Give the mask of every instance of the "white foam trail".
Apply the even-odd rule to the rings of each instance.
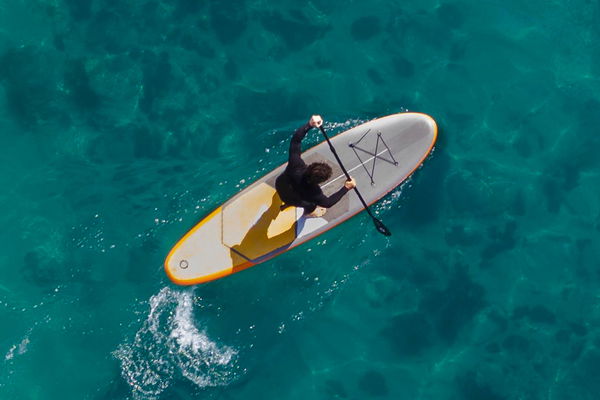
[[[218,386],[228,382],[232,374],[230,370],[226,368],[235,358],[238,352],[227,346],[220,347],[210,339],[205,332],[201,332],[194,324],[193,317],[193,300],[191,292],[185,292],[177,306],[174,319],[174,328],[171,332],[170,339],[175,342],[171,347],[178,349],[177,358],[181,364],[186,366],[181,372],[187,378],[199,386]]]
[[[134,397],[149,399],[156,398],[170,385],[174,378],[183,377],[200,387],[227,385],[235,378],[237,359],[237,352],[231,347],[219,345],[210,339],[206,332],[199,329],[195,323],[193,313],[193,290],[179,291],[164,287],[159,293],[150,298],[150,311],[146,320],[136,334],[133,342],[122,344],[113,354],[121,361],[121,373],[132,389]]]
[[[12,346],[11,347],[5,356],[5,361],[8,361],[14,358],[15,355],[21,355],[27,352],[27,346],[29,345],[30,341],[29,337],[30,336],[26,335],[19,344],[16,344]]]

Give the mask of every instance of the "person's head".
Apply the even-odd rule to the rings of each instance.
[[[332,170],[330,166],[323,162],[314,162],[308,166],[304,174],[304,178],[308,184],[319,184],[325,181],[330,178],[332,174]]]

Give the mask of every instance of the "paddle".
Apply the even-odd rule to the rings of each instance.
[[[366,211],[367,211],[370,217],[372,218],[377,231],[386,236],[391,236],[391,233],[387,227],[377,218],[373,214],[366,203],[356,186],[354,189]],[[351,178],[343,164],[330,140],[322,125],[318,127],[322,133],[325,137],[330,148],[342,170],[346,176],[349,181]]]

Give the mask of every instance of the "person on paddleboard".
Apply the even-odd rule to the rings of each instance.
[[[322,191],[319,185],[329,179],[332,174],[332,168],[324,162],[315,162],[308,165],[301,159],[301,142],[311,128],[318,128],[324,123],[320,115],[313,115],[307,123],[296,130],[290,142],[288,163],[285,170],[276,180],[276,188],[279,195],[284,204],[283,208],[290,206],[303,207],[306,215],[313,217],[319,217],[325,214],[326,210],[334,205],[350,190],[357,186],[354,179],[347,180],[338,191],[330,196],[326,196]]]

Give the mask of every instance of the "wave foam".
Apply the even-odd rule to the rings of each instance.
[[[11,360],[13,359],[15,355],[21,355],[27,352],[28,348],[27,348],[30,342],[29,336],[27,335],[26,335],[19,344],[16,344],[12,346],[11,347],[5,356],[5,361]]]
[[[131,387],[135,398],[156,398],[170,385],[174,378],[182,377],[201,387],[220,386],[228,384],[235,378],[237,359],[237,351],[231,347],[219,345],[210,339],[207,334],[196,326],[193,315],[193,291],[176,291],[169,288],[164,288],[150,299],[150,313],[132,342],[120,345],[113,355],[121,362],[121,374]]]

